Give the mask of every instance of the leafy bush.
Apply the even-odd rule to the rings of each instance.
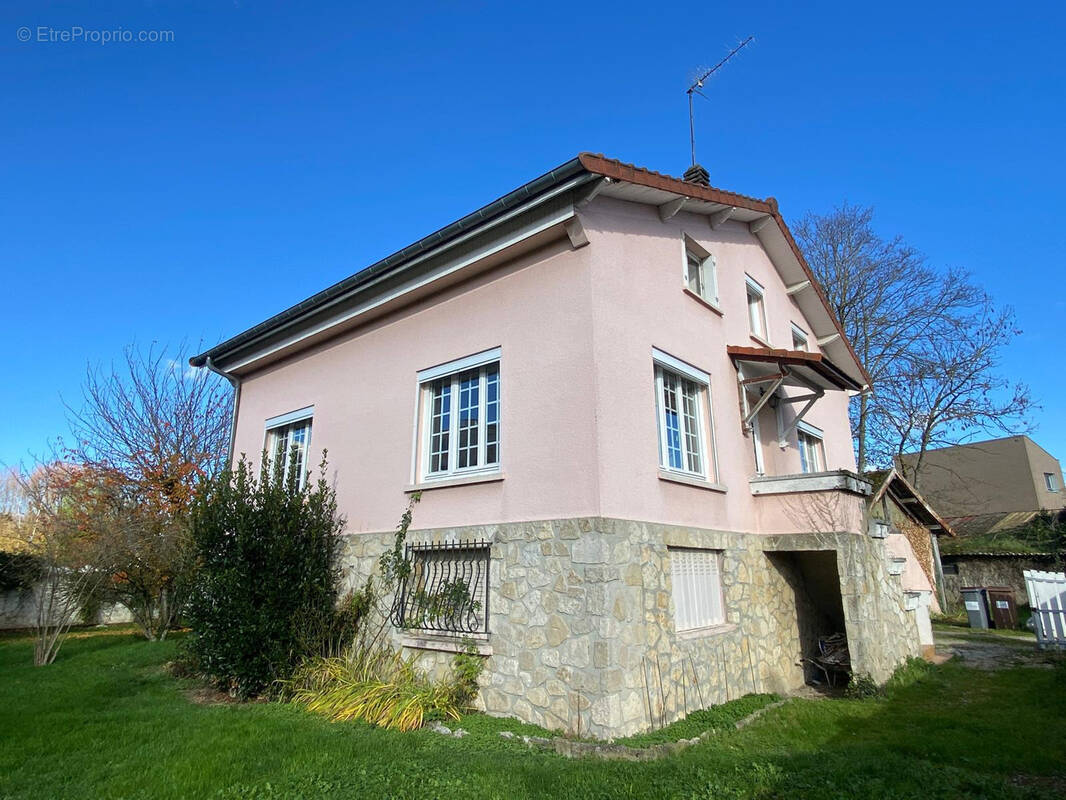
[[[316,481],[300,487],[293,461],[287,478],[279,463],[272,472],[264,467],[256,477],[243,457],[234,471],[228,471],[206,484],[193,506],[189,527],[198,559],[198,568],[186,615],[193,630],[187,649],[196,668],[224,690],[243,698],[260,693],[280,679],[288,678],[307,654],[329,649],[323,640],[308,642],[317,622],[323,637],[335,635],[341,541],[344,520],[338,516],[335,493],[325,480],[325,455]],[[342,614],[359,614],[348,607],[342,606]]]

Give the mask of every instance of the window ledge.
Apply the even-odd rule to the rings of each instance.
[[[772,345],[764,338],[753,333],[749,333],[750,339],[764,347],[772,349]]]
[[[462,636],[454,636],[439,634],[420,633],[416,631],[402,633],[400,645],[405,648],[456,653],[465,652],[467,645],[467,641],[471,641],[478,655],[487,656],[493,655],[493,649],[489,643],[487,634],[466,634]]]
[[[870,495],[873,486],[857,474],[846,470],[837,470],[814,473],[805,473],[777,476],[757,476],[749,479],[752,495],[765,495],[830,491],[844,491],[863,496]]]
[[[684,286],[683,292],[688,296],[720,316],[724,316],[724,312],[717,302],[708,299],[685,287]]]
[[[723,624],[676,632],[676,638],[681,641],[714,637],[735,631],[738,626],[734,623],[723,623]]]
[[[728,490],[725,485],[714,483],[700,477],[683,474],[660,468],[658,471],[658,476],[660,480],[687,485],[706,490],[724,493]]]
[[[432,479],[405,486],[404,492],[409,493],[456,486],[487,483],[504,481],[505,475],[501,472],[494,472],[465,475],[458,475],[446,478]]]

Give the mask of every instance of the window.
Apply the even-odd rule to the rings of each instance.
[[[439,544],[405,545],[405,559],[407,566],[393,601],[392,620],[396,627],[454,634],[488,633],[488,587],[490,556],[490,544],[484,541]]]
[[[801,421],[797,427],[798,441],[802,472],[807,473],[821,472],[825,470],[825,463],[823,437],[823,432],[816,428]]]
[[[808,338],[806,332],[797,326],[798,325],[792,324],[792,349],[799,351],[808,351]]]
[[[747,277],[746,281],[749,324],[751,334],[759,339],[764,341],[768,340],[763,287],[751,277]]]
[[[709,375],[657,350],[652,352],[655,363],[655,384],[657,403],[660,455],[660,464],[662,468],[704,478],[709,477],[709,461],[706,451],[706,427],[704,421],[704,406]]]
[[[499,348],[421,372],[419,376],[422,398],[422,419],[423,441],[421,471],[424,478],[436,478],[479,472],[498,471],[500,462],[500,377]]]
[[[1058,488],[1056,477],[1053,473],[1044,473],[1045,484],[1048,491],[1057,492]]]
[[[671,567],[672,591],[675,613],[675,626],[677,631],[695,630],[725,623],[725,618],[720,565],[721,551],[680,549],[669,549]]]
[[[686,237],[686,247],[685,286],[693,293],[716,306],[718,302],[716,267],[715,258]]]
[[[307,480],[307,464],[311,435],[313,406],[266,420],[266,452],[269,468],[273,471],[280,463],[283,478],[287,481],[295,477],[298,486],[302,488]]]

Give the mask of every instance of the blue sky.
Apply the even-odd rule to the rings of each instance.
[[[716,62],[738,40],[751,33],[757,40],[711,84],[697,108],[698,157],[720,187],[758,196],[775,195],[788,219],[846,201],[874,205],[882,234],[901,234],[937,265],[966,266],[999,301],[1015,306],[1024,333],[1007,355],[1006,373],[1029,382],[1043,406],[1035,439],[1066,459],[1066,383],[1062,376],[1063,290],[1066,69],[1060,51],[1066,12],[1051,3],[1010,8],[1001,4],[894,3],[882,11],[858,4],[672,3],[394,4],[222,2],[9,2],[0,11],[4,125],[0,126],[0,260],[6,295],[0,333],[6,364],[0,388],[0,462],[15,463],[65,429],[60,396],[76,399],[87,362],[109,362],[128,343],[216,342],[365,266],[587,149],[680,175],[688,159],[685,88],[696,67]],[[172,43],[40,42],[37,28],[174,32]],[[21,26],[31,29],[31,42],[18,41]]]

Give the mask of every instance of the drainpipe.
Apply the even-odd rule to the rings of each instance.
[[[209,355],[204,362],[204,366],[212,372],[226,379],[233,386],[233,405],[231,415],[229,439],[227,455],[228,468],[232,468],[234,455],[236,430],[241,392],[241,383],[238,377],[217,367]]]
[[[931,539],[934,567],[934,574],[938,596],[941,608],[941,613],[945,614],[949,613],[947,606],[945,584],[939,548],[938,538],[935,532],[931,531],[929,533]]]

